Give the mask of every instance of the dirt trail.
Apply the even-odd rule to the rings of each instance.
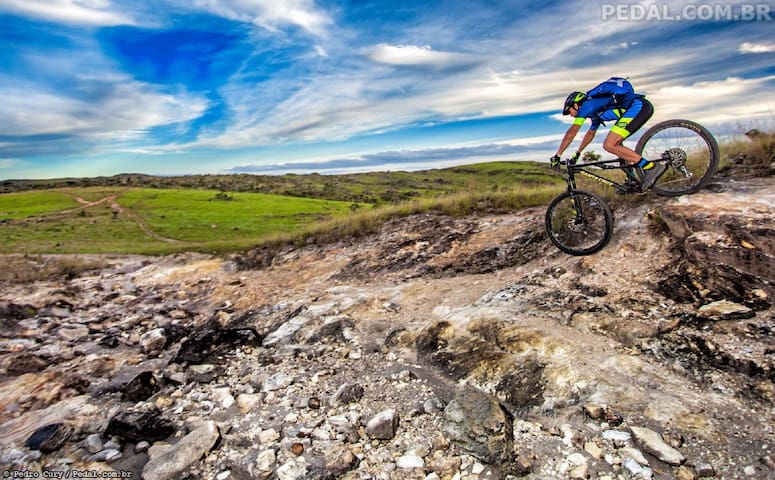
[[[169,243],[183,243],[183,241],[163,236],[154,231],[146,221],[138,215],[130,211],[124,209],[121,205],[116,202],[117,195],[111,195],[96,201],[89,201],[77,195],[68,194],[78,202],[82,204],[82,206],[62,211],[58,213],[68,213],[74,211],[92,207],[105,203],[109,203],[111,211],[116,215],[125,214],[130,220],[134,221],[143,232],[150,237],[156,240]]]

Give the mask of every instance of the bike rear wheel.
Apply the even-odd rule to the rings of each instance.
[[[602,249],[610,241],[613,231],[613,215],[610,209],[601,198],[594,194],[579,190],[571,192],[564,192],[552,200],[547,209],[545,217],[545,227],[548,236],[555,246],[566,253],[579,256],[592,254]]]
[[[713,135],[704,127],[690,120],[669,120],[655,125],[646,131],[637,143],[635,150],[649,160],[664,159],[668,166],[664,174],[657,180],[652,189],[658,195],[672,197],[696,192],[707,184],[718,167],[719,161],[719,148]]]

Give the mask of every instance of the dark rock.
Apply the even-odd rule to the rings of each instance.
[[[716,474],[714,467],[710,463],[701,461],[695,463],[694,467],[698,477],[714,477]]]
[[[364,393],[364,388],[359,384],[355,384],[345,383],[338,388],[336,392],[332,396],[331,401],[332,405],[353,403],[359,401],[362,397]]]
[[[206,363],[222,363],[225,356],[231,353],[240,345],[261,346],[262,336],[254,328],[236,328],[232,329],[214,330],[208,329],[197,332],[182,344],[174,360],[177,363],[201,364]]]
[[[133,379],[124,386],[122,394],[122,401],[138,402],[146,400],[159,391],[161,387],[152,372],[148,371],[140,373]]]
[[[152,442],[164,439],[173,434],[175,430],[170,421],[160,416],[160,413],[155,411],[147,412],[124,411],[118,413],[110,419],[108,426],[105,432],[105,436],[117,435],[134,442],[138,442],[145,441]]]
[[[34,431],[32,435],[25,441],[25,447],[45,453],[50,453],[59,450],[70,437],[73,433],[73,428],[63,423],[56,423],[41,427]]]
[[[593,297],[602,297],[607,295],[608,293],[606,289],[599,287],[591,286],[580,284],[577,289],[586,295]]]
[[[41,358],[37,355],[26,353],[22,353],[13,357],[7,368],[7,373],[13,376],[17,376],[29,373],[41,372],[49,366],[50,362]]]
[[[398,327],[389,332],[384,341],[384,345],[387,347],[394,347],[400,344],[400,338],[406,331],[406,327]]]
[[[605,420],[610,426],[615,427],[620,425],[624,422],[624,418],[620,415],[614,412],[610,409],[606,409],[605,416],[604,415]]]
[[[355,322],[348,316],[340,316],[325,322],[322,326],[307,339],[307,342],[311,344],[316,344],[326,339],[331,339],[337,341],[345,341],[344,333],[344,329],[353,327]]]
[[[500,405],[493,397],[473,387],[467,386],[449,403],[445,410],[446,425],[445,430],[451,440],[469,453],[485,463],[493,465],[503,465],[511,460],[513,447],[513,419]]]
[[[32,305],[26,304],[21,305],[9,302],[0,302],[0,320],[3,321],[4,326],[8,320],[21,320],[33,317],[38,313],[38,309]]]
[[[357,467],[361,461],[349,449],[341,445],[335,445],[325,450],[322,456],[313,456],[306,460],[310,463],[306,478],[311,480],[316,479],[325,480],[338,478]]]
[[[504,358],[507,354],[492,343],[482,339],[453,332],[454,327],[448,321],[441,321],[434,324],[427,328],[416,337],[415,345],[420,362],[438,368],[456,380],[467,376],[483,364],[496,363]],[[484,336],[483,332],[478,332]]]
[[[105,335],[99,340],[98,344],[103,347],[108,348],[116,348],[120,343],[118,337],[114,335]]]
[[[513,370],[503,375],[500,381],[494,388],[496,395],[503,401],[516,408],[523,408],[543,404],[544,385],[544,381],[542,376],[545,366],[535,358],[526,357],[514,366]]]

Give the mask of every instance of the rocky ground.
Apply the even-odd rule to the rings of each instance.
[[[103,268],[68,279],[3,283],[0,298],[0,465],[4,478],[77,477],[167,479],[547,479],[775,478],[775,351],[773,306],[775,271],[775,180],[763,179],[737,183],[726,179],[700,194],[674,199],[657,199],[632,211],[618,211],[614,239],[602,252],[590,257],[570,257],[553,248],[542,233],[543,209],[458,219],[425,214],[391,222],[376,235],[327,246],[307,246],[270,256],[260,251],[227,259],[190,254],[163,258],[100,257]],[[52,258],[4,257],[5,270],[24,269]]]

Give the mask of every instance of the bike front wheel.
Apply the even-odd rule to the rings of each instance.
[[[672,197],[696,192],[708,183],[718,167],[719,161],[719,148],[713,135],[703,126],[688,120],[669,120],[655,125],[646,131],[637,143],[635,151],[650,160],[664,160],[668,167],[664,174],[657,180],[652,189],[657,195]]]
[[[610,241],[613,231],[613,215],[610,209],[601,198],[594,194],[584,191],[576,190],[571,192],[564,192],[552,200],[547,209],[545,217],[545,226],[547,234],[552,243],[565,253],[579,256],[592,254],[602,249]]]

